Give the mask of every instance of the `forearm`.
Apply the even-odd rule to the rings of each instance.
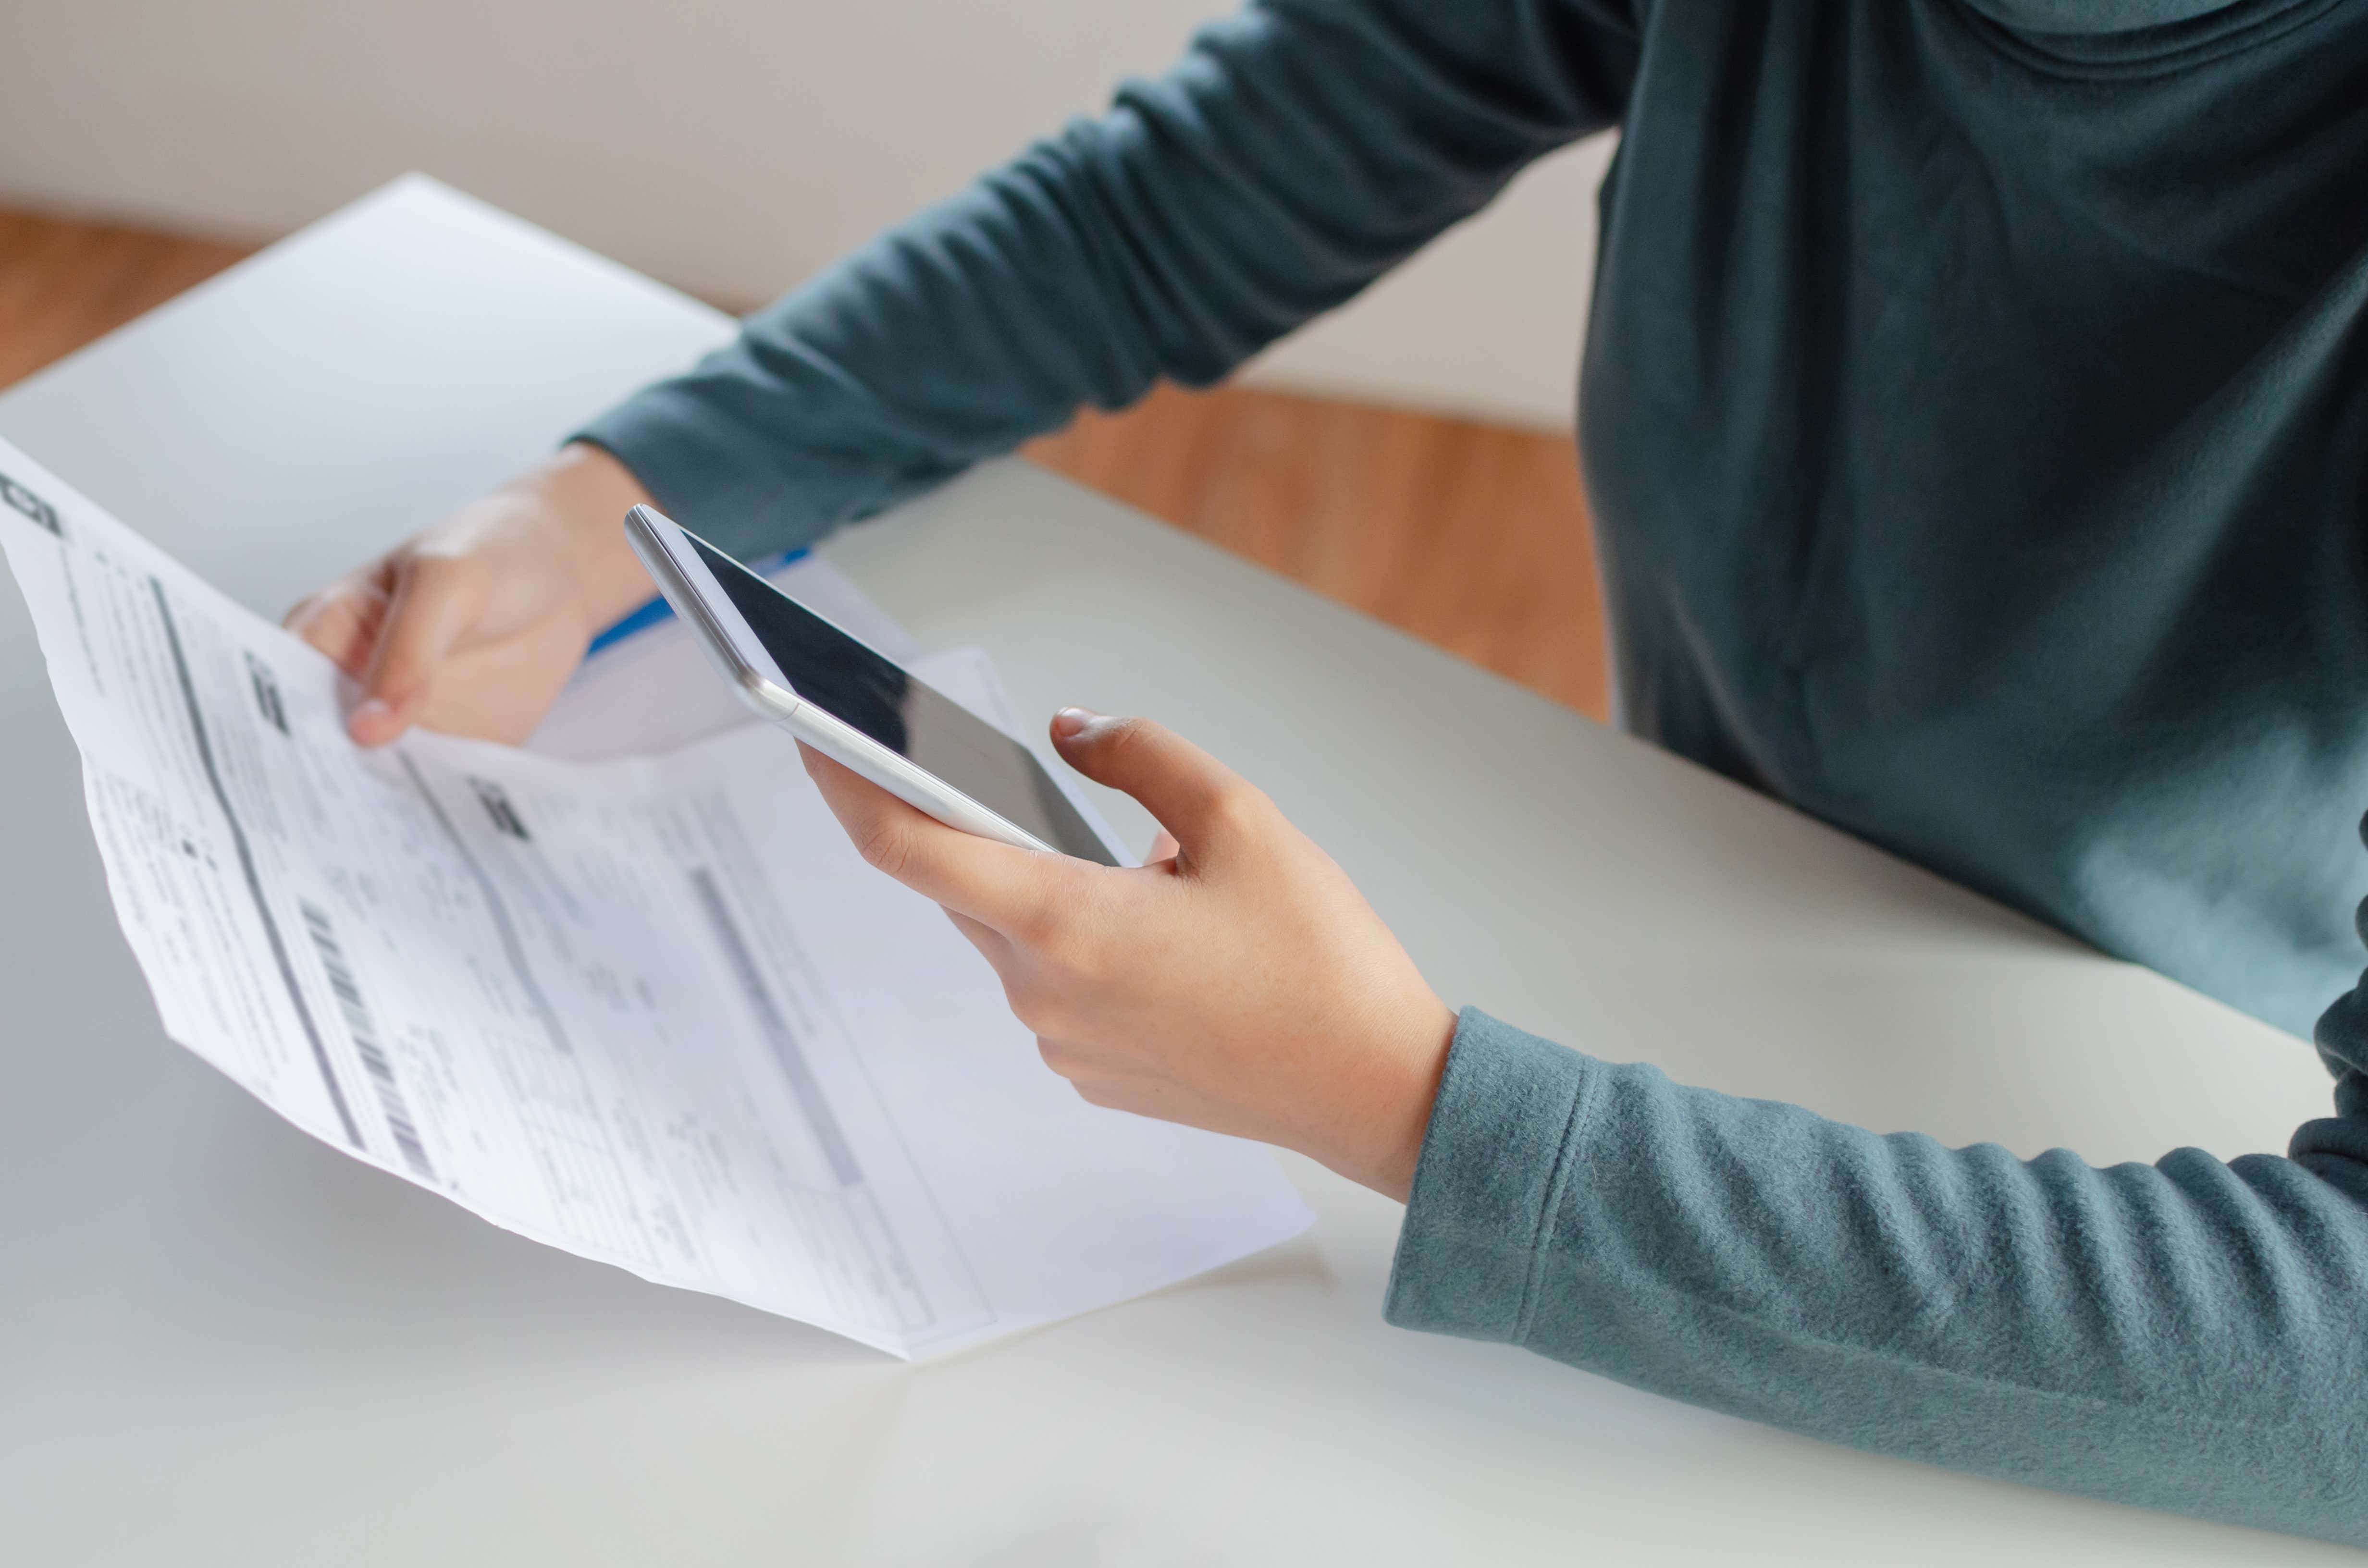
[[[1440,1093],[1402,1239],[1387,1312],[1401,1325],[1509,1342],[1652,1391],[1850,1445],[2125,1502],[2368,1545],[2368,1415],[2359,1286],[2368,1276],[2368,1240],[2349,1123],[2313,1124],[2306,1163],[2258,1155],[2226,1165],[2191,1149],[2152,1165],[2095,1170],[2059,1151],[2025,1163],[1991,1145],[1951,1151],[1918,1135],[1881,1137],[1788,1107],[1680,1087],[1650,1068],[1604,1064],[1467,1012]]]
[[[1163,376],[1206,383],[1289,328],[1345,299],[1432,235],[1479,207],[1526,161],[1617,114],[1634,50],[1622,6],[1605,0],[1512,0],[1446,8],[1399,0],[1273,0],[1204,30],[1182,63],[1158,80],[1128,85],[1104,117],[1076,123],[751,318],[738,340],[683,377],[655,385],[587,427],[586,436],[616,452],[683,522],[746,554],[811,540],[837,522],[870,514],[1066,420],[1080,404],[1124,405]]]

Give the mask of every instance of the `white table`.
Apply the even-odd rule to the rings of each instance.
[[[1378,1318],[1398,1210],[1299,1160],[1286,1164],[1322,1217],[1312,1236],[1193,1284],[917,1370],[814,1331],[541,1249],[309,1142],[163,1038],[109,909],[79,797],[77,768],[20,603],[0,593],[0,1561],[29,1563],[765,1563],[2119,1562],[2351,1562],[2336,1549],[2105,1506],[1860,1455],[1656,1400],[1513,1350],[1398,1333]],[[2306,1047],[2146,973],[2100,960],[1950,886],[1057,480],[1006,462],[832,543],[829,553],[928,644],[989,647],[1024,713],[1072,700],[1163,717],[1258,778],[1356,875],[1442,992],[1591,1051],[1873,1125],[2121,1160],[2195,1142],[2222,1154],[2273,1148],[2328,1096]],[[269,612],[540,454],[576,421],[727,335],[725,318],[426,181],[400,182],[0,397],[0,431],[248,604]],[[1124,801],[1112,813],[1140,844],[1147,822]]]

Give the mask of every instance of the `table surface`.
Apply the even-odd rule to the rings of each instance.
[[[1462,1562],[2260,1563],[2351,1560],[2336,1549],[2089,1503],[1844,1450],[1653,1398],[1509,1348],[1402,1334],[1379,1321],[1398,1210],[1292,1157],[1284,1165],[1321,1216],[1311,1235],[1193,1283],[916,1369],[816,1331],[534,1246],[305,1139],[163,1037],[109,907],[63,731],[20,601],[0,593],[1,776],[0,1293],[0,1555],[26,1563],[825,1562],[1008,1564]],[[1874,1126],[2112,1160],[2277,1148],[2329,1095],[2306,1046],[2139,970],[2106,960],[1950,885],[1026,465],[1001,462],[832,542],[826,551],[927,645],[984,644],[1025,714],[1070,701],[1162,717],[1259,781],[1356,876],[1442,993],[1594,1052]],[[245,602],[268,614],[538,456],[585,416],[729,335],[725,317],[427,181],[393,185],[0,397],[3,435]],[[1149,822],[1113,796],[1110,815],[1140,846]]]

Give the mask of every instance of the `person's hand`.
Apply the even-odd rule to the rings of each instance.
[[[593,634],[652,592],[620,528],[624,512],[651,499],[628,469],[603,450],[580,444],[567,447],[545,464],[450,515],[377,561],[313,594],[290,611],[284,624],[336,663],[361,688],[347,727],[361,745],[383,745],[416,725],[515,744],[532,732],[580,661]]]
[[[1008,846],[947,827],[821,755],[805,750],[807,771],[869,862],[940,904],[996,971],[1015,1015],[1038,1036],[1042,1058],[1089,1102],[1291,1147],[1402,1201],[1409,1188],[1456,1020],[1345,873],[1259,792],[1191,744],[1143,719],[1110,719],[1069,708],[1053,719],[1054,744],[1083,775],[1137,798],[1167,829],[1149,866],[1126,870]]]

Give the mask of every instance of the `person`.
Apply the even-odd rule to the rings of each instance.
[[[351,733],[380,744],[416,722],[514,740],[529,731],[599,625],[647,593],[617,524],[642,499],[746,555],[803,543],[1164,377],[1205,384],[1485,204],[1522,165],[1587,131],[1619,125],[1582,384],[1582,444],[1605,572],[1624,722],[1638,733],[2297,1033],[2352,981],[2362,865],[2345,839],[2368,785],[2368,5],[2359,0],[1262,0],[1197,35],[1185,58],[752,317],[733,345],[592,421],[553,460],[300,607],[293,624],[364,683]],[[1054,744],[1081,772],[1142,800],[1171,834],[1136,870],[1033,856],[947,830],[817,758],[808,770],[871,860],[943,906],[995,967],[1048,1061],[1090,1100],[1290,1145],[1408,1204],[1385,1310],[1398,1324],[1509,1342],[1645,1388],[1843,1443],[2089,1494],[2368,1546],[2368,1001],[2353,990],[2318,1025],[2336,1113],[2301,1127],[2287,1153],[2219,1162],[2193,1149],[2114,1168],[1867,1131],[1598,1061],[1439,998],[1340,870],[1247,783],[1157,724],[1064,711]]]

